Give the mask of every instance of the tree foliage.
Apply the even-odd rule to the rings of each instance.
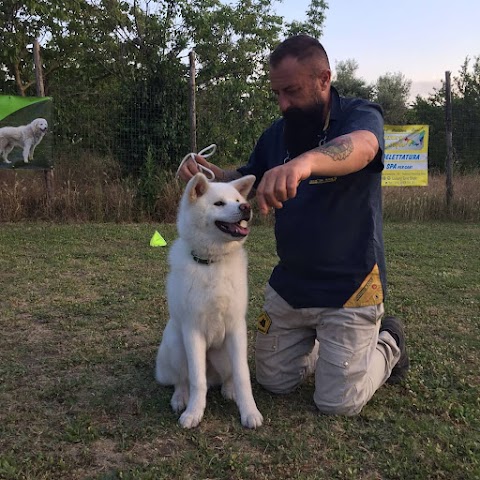
[[[480,56],[476,56],[470,66],[471,59],[467,58],[461,68],[457,77],[453,78],[453,128],[455,133],[454,142],[456,161],[458,167],[465,169],[480,168],[480,134],[479,130],[480,122]]]
[[[328,8],[328,4],[323,0],[312,0],[306,13],[306,21],[294,21],[286,24],[286,36],[296,35],[302,33],[308,34],[319,39],[323,36],[323,27],[326,17],[326,11]]]
[[[355,97],[367,99],[371,99],[373,91],[373,87],[367,84],[365,80],[357,76],[357,71],[359,67],[358,62],[353,59],[348,59],[346,60],[337,62],[335,66],[335,75],[333,83],[341,95],[349,97]]]
[[[457,76],[453,76],[451,85],[452,95],[453,140],[455,167],[462,171],[480,170],[480,135],[478,127],[480,123],[480,57],[476,56],[473,61],[467,57],[460,69]],[[430,127],[429,158],[430,167],[437,170],[443,170],[447,153],[446,148],[446,127],[445,118],[446,90],[444,81],[441,89],[435,89],[433,94],[427,99],[417,97],[408,113],[408,120],[412,123],[428,124]]]
[[[40,39],[47,95],[54,97],[56,120],[55,132],[60,143],[73,143],[127,159],[129,171],[140,171],[149,147],[162,167],[173,168],[188,150],[188,52],[194,48],[197,59],[198,146],[219,143],[219,162],[245,160],[261,130],[272,121],[278,110],[271,98],[267,81],[266,61],[269,52],[282,37],[295,29],[320,36],[327,6],[323,0],[312,0],[305,21],[288,24],[274,12],[270,0],[239,0],[235,3],[212,0],[27,0],[22,3],[11,0],[2,0],[0,20],[5,27],[0,34],[0,93],[36,95],[31,51],[34,39]]]
[[[54,97],[55,119],[54,129],[59,150],[73,144],[77,148],[90,149],[119,158],[129,172],[141,172],[148,154],[161,168],[173,169],[190,149],[188,111],[189,52],[195,49],[197,61],[197,143],[200,148],[216,142],[219,147],[216,162],[230,164],[244,162],[261,132],[279,113],[270,91],[267,69],[268,53],[285,36],[303,32],[321,38],[328,5],[325,0],[311,0],[304,20],[287,23],[275,13],[270,0],[238,0],[234,3],[215,0],[23,0],[0,0],[0,45],[0,94],[36,95],[31,46],[36,38],[41,42],[46,95]],[[343,95],[363,97],[377,101],[383,106],[387,123],[428,123],[431,127],[431,149],[439,159],[443,155],[444,113],[445,92],[439,91],[427,100],[418,98],[411,108],[407,105],[410,83],[401,73],[386,74],[370,85],[357,76],[358,63],[350,59],[337,63],[334,84]],[[472,66],[468,58],[454,81],[454,128],[461,133],[453,135],[458,164],[466,168],[478,166],[479,138],[475,125],[479,125],[480,65],[477,57]]]
[[[406,121],[411,84],[410,80],[405,79],[404,75],[400,73],[388,73],[378,78],[373,88],[373,100],[381,105],[384,110],[385,120],[386,124],[403,125]]]

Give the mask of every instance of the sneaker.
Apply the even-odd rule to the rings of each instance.
[[[387,331],[395,340],[401,352],[400,358],[396,365],[393,368],[390,376],[386,382],[390,384],[400,384],[405,378],[409,369],[410,364],[406,346],[406,341],[403,323],[398,317],[389,316],[382,319],[380,331]]]

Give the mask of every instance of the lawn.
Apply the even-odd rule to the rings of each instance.
[[[155,355],[167,317],[165,290],[167,248],[150,248],[149,239],[157,229],[170,245],[176,234],[175,226],[151,224],[58,225],[21,223],[0,225],[0,303],[0,479],[93,479],[97,480],[130,479],[442,479],[480,479],[480,225],[455,223],[387,223],[385,231],[390,283],[386,311],[405,319],[412,367],[405,385],[382,387],[359,416],[347,418],[318,415],[312,400],[314,386],[311,380],[289,396],[273,396],[253,382],[255,398],[266,424],[254,432],[241,427],[237,408],[216,390],[209,392],[205,417],[198,429],[182,430],[168,403],[173,390],[156,385],[153,374]],[[250,302],[248,319],[251,361],[255,320],[261,310],[264,285],[276,260],[271,227],[257,225],[248,241]]]

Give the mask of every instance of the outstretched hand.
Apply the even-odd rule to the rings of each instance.
[[[271,208],[279,209],[283,207],[283,202],[296,196],[299,183],[311,175],[311,167],[307,158],[298,158],[290,161],[286,164],[275,167],[265,173],[256,191],[257,203],[260,213],[267,214]]]

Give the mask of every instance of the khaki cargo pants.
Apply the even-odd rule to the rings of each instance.
[[[321,413],[332,414],[353,415],[358,414],[378,388],[385,383],[400,356],[400,352],[395,341],[388,332],[379,332],[381,319],[384,312],[383,303],[379,305],[355,308],[314,308],[294,309],[274,291],[271,285],[267,285],[265,296],[264,313],[259,319],[255,353],[257,381],[265,388],[274,393],[288,393],[295,389],[308,375],[315,373],[315,386],[314,401]]]

